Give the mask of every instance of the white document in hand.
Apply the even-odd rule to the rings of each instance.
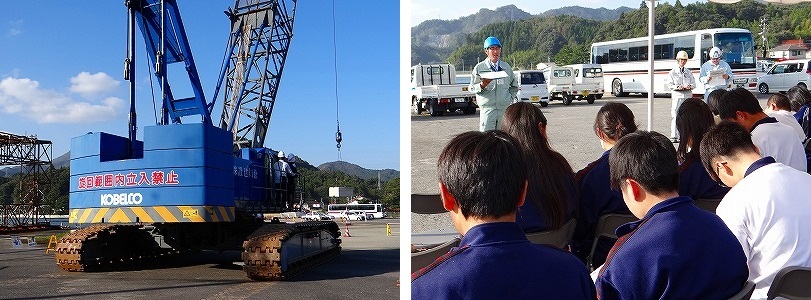
[[[506,72],[504,71],[500,71],[496,72],[491,72],[481,73],[479,74],[482,79],[495,79],[504,78],[508,76]]]
[[[720,69],[708,71],[708,75],[711,79],[710,80],[707,84],[709,86],[725,86],[726,84],[726,79],[723,78],[723,75],[726,74],[726,68],[720,68]]]

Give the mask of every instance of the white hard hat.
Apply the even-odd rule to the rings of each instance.
[[[688,55],[686,51],[679,51],[676,56],[675,58],[678,59],[682,59],[686,60],[689,59]]]
[[[709,55],[711,59],[717,58],[721,58],[722,53],[721,49],[717,47],[710,48]]]
[[[278,158],[284,158],[285,156],[283,151],[279,151],[277,155]]]

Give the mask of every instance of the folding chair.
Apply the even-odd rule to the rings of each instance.
[[[701,208],[713,213],[716,213],[716,209],[717,207],[720,203],[721,199],[694,199],[694,204],[700,208]]]
[[[755,288],[755,284],[751,281],[747,281],[739,292],[728,299],[731,300],[749,300],[751,297]]]
[[[460,242],[460,238],[455,238],[445,243],[440,245],[426,250],[421,252],[411,253],[411,272],[413,273],[429,265],[441,256],[449,252],[451,248],[458,246]]]
[[[599,266],[592,266],[594,254],[600,237],[605,237],[613,239],[617,239],[616,233],[616,229],[620,226],[626,223],[638,220],[635,216],[628,214],[607,214],[600,217],[596,227],[593,243],[589,254],[587,258],[587,266],[593,270]]]
[[[439,194],[432,194],[428,195],[424,194],[411,194],[411,210],[413,213],[424,214],[434,214],[443,213],[447,212],[443,206],[441,198]]]
[[[566,247],[571,239],[574,233],[576,222],[577,221],[573,218],[562,225],[559,229],[532,233],[527,233],[526,236],[532,243],[550,245],[562,249]]]
[[[789,299],[811,299],[811,289],[808,284],[811,283],[811,267],[806,267],[790,266],[782,269],[777,273],[767,293],[767,299],[774,299],[778,297]]]

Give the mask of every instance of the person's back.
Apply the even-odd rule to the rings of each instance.
[[[698,98],[691,98],[684,101],[677,111],[676,120],[676,127],[683,139],[677,148],[677,156],[679,163],[679,195],[688,196],[694,199],[721,199],[729,189],[722,187],[712,180],[705,170],[700,161],[699,145],[704,133],[714,126],[714,118],[707,104]],[[725,90],[717,90],[710,94],[709,101],[717,101],[716,94]]]
[[[616,102],[611,102],[604,105],[598,112],[595,118],[594,129],[605,151],[600,158],[578,172],[575,176],[579,186],[580,200],[578,204],[578,211],[577,222],[572,244],[574,253],[584,261],[591,251],[596,227],[600,216],[611,213],[630,214],[619,192],[610,188],[608,156],[615,142],[627,134],[636,131],[636,126],[633,113],[626,105]],[[593,262],[595,267],[602,263],[613,241],[601,241],[595,251]]]
[[[591,289],[592,284],[582,263],[569,253],[544,245],[534,244],[528,241],[518,224],[506,222],[482,224],[472,228],[463,238],[460,246],[418,273],[412,274],[412,299],[538,299],[542,298],[555,299],[586,299],[594,296],[584,291]]]
[[[594,287],[584,266],[569,253],[546,246],[531,243],[515,220],[515,211],[524,201],[526,194],[526,169],[518,141],[507,134],[499,131],[463,133],[451,140],[439,156],[437,170],[443,207],[448,210],[455,227],[464,236],[460,244],[428,266],[412,274],[411,290],[413,299],[493,299],[497,298],[516,299],[549,298],[558,299],[594,299]]]
[[[786,266],[811,266],[811,242],[808,238],[811,234],[811,203],[807,200],[811,192],[811,175],[797,170],[777,162],[771,157],[759,155],[751,137],[743,126],[730,122],[723,122],[708,132],[701,144],[702,163],[713,178],[733,187],[723,199],[716,210],[718,215],[734,234],[746,255],[750,271],[749,280],[755,282],[756,288],[752,298],[757,299],[764,298],[777,272]]]
[[[792,127],[800,140],[805,140],[805,134],[800,124],[796,121],[792,112],[790,111],[791,107],[789,99],[785,95],[779,94],[774,94],[766,101],[766,109],[763,110],[767,115],[776,119],[780,123]]]
[[[517,213],[516,222],[520,224],[525,232],[533,232],[557,229],[566,222],[574,217],[577,197],[577,187],[571,167],[564,157],[550,147],[546,134],[548,121],[539,107],[527,102],[517,102],[508,106],[499,125],[500,129],[518,140],[527,163],[528,184],[526,200]]]
[[[619,227],[616,232],[620,237],[613,247],[596,280],[597,289],[600,299],[726,299],[737,293],[743,287],[748,274],[745,256],[735,237],[718,216],[695,206],[689,197],[678,196],[678,170],[675,151],[667,137],[655,132],[636,132],[625,137],[616,144],[609,159],[611,167],[611,186],[621,190],[625,201],[629,208],[640,220],[625,224]]]
[[[601,291],[607,293],[600,299],[652,299],[650,295],[661,295],[660,299],[726,299],[738,292],[747,278],[746,259],[735,238],[718,216],[695,206],[690,197],[679,197],[660,206],[654,206],[642,220],[623,225],[616,232],[621,237],[614,249],[615,253],[605,262],[598,285],[609,284],[610,288],[603,287]],[[610,290],[618,291],[612,296],[606,297]]]

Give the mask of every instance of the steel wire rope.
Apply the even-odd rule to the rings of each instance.
[[[339,111],[338,84],[337,61],[337,40],[335,10],[335,0],[332,0],[332,12],[333,34],[333,43],[334,65],[335,87],[336,109],[336,122],[337,126],[336,139],[336,145],[338,153],[338,161],[341,161],[341,149],[342,135],[340,130]]]

